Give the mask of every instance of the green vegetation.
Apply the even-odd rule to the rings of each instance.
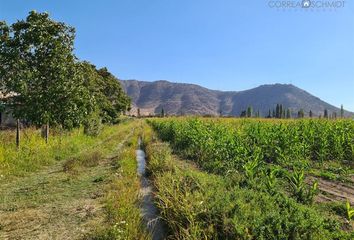
[[[309,178],[314,171],[330,170],[332,166],[349,167],[348,172],[341,174],[341,178],[351,184],[350,174],[353,174],[354,124],[351,120],[330,121],[326,120],[298,120],[294,121],[284,120],[271,121],[259,120],[229,120],[185,118],[177,119],[155,119],[149,121],[161,139],[170,143],[174,152],[181,157],[195,162],[201,170],[189,163],[175,159],[168,145],[151,140],[147,147],[148,161],[153,180],[157,189],[157,203],[170,229],[172,239],[353,239],[353,225],[347,221],[348,211],[325,207],[329,203],[313,202],[320,190],[318,181]],[[345,202],[340,202],[338,206],[345,206]]]
[[[0,22],[0,92],[5,96],[1,100],[12,110],[15,117],[37,126],[45,124],[58,125],[68,129],[81,126],[84,122],[89,129],[91,124],[97,125],[92,118],[98,122],[115,122],[122,111],[129,109],[130,101],[122,89],[117,79],[104,68],[98,70],[92,65],[86,62],[79,62],[73,52],[74,48],[75,29],[63,23],[52,20],[47,13],[38,13],[32,10],[26,19],[17,22],[9,26],[4,22]]]
[[[162,140],[170,141],[175,150],[182,153],[184,157],[194,160],[206,170],[217,173],[223,173],[231,169],[241,170],[247,162],[259,158],[261,164],[275,164],[292,169],[296,167],[309,169],[309,165],[331,161],[335,161],[343,167],[354,165],[354,122],[350,120],[327,121],[315,120],[288,121],[284,120],[275,121],[241,120],[206,120],[196,119],[178,120],[170,119],[168,120],[155,120],[151,123],[157,131]]]
[[[350,221],[354,215],[354,209],[351,208],[349,201],[346,202],[347,217],[348,221]]]
[[[33,128],[27,129],[23,129],[20,149],[16,149],[15,138],[15,131],[0,131],[0,175],[7,178],[16,175],[22,175],[39,169],[46,165],[50,165],[58,161],[69,158],[79,157],[81,153],[87,152],[90,148],[97,147],[104,145],[107,139],[116,137],[119,133],[116,126],[106,126],[98,137],[93,137],[85,135],[82,128],[70,131],[52,131],[52,139],[46,144],[44,139],[41,136],[41,131]],[[123,126],[119,126],[123,129],[127,128],[127,124]]]
[[[64,135],[60,141],[58,135],[47,145],[41,142],[45,141],[39,137],[39,133],[33,130],[28,130],[26,143],[12,159],[6,158],[7,168],[0,168],[5,176],[2,176],[0,187],[0,238],[8,238],[53,239],[150,239],[141,224],[140,211],[138,207],[139,197],[139,179],[136,172],[135,150],[137,146],[138,129],[139,123],[135,121],[128,121],[119,125],[106,127],[98,137],[90,137],[82,134],[82,130],[73,131]],[[1,132],[1,142],[6,144],[1,145],[5,152],[15,152],[14,146],[10,144],[10,132]]]
[[[143,226],[140,209],[138,208],[140,199],[139,198],[140,179],[137,174],[136,152],[138,136],[142,133],[136,125],[135,134],[126,142],[119,152],[119,154],[113,158],[113,167],[115,172],[114,177],[111,177],[112,181],[107,187],[106,195],[104,200],[105,208],[106,220],[104,225],[99,227],[96,231],[88,236],[88,239],[101,239],[99,240],[122,239],[140,240],[150,239],[150,237],[146,230],[145,226]]]

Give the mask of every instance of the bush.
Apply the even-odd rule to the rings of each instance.
[[[83,125],[84,125],[84,132],[86,135],[93,136],[98,136],[100,133],[102,129],[102,121],[98,113],[96,112],[94,112],[86,119]]]

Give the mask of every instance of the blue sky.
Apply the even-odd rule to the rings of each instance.
[[[345,108],[354,112],[354,1],[345,1],[344,7],[331,11],[320,8],[306,10],[298,9],[271,8],[268,0],[241,1],[231,0],[124,0],[76,1],[62,0],[58,1],[30,0],[0,0],[0,19],[12,23],[18,19],[24,19],[30,10],[48,11],[53,19],[66,22],[76,28],[77,34],[75,46],[77,55],[80,59],[89,61],[99,67],[105,66],[120,79],[134,79],[151,81],[163,79],[175,82],[195,83],[212,89],[227,90],[242,90],[269,83],[291,83],[307,91],[336,106],[343,104]]]

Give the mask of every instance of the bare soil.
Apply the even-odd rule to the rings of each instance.
[[[345,202],[349,200],[351,204],[354,204],[354,186],[350,183],[344,183],[326,180],[324,179],[311,176],[312,177],[308,177],[308,181],[312,183],[316,180],[318,181],[318,187],[320,191],[320,193],[317,197],[316,201],[320,202],[339,201]]]

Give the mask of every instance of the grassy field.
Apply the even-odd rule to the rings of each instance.
[[[354,152],[354,122],[350,120],[329,121],[325,120],[256,120],[228,119],[170,118],[149,120],[150,124],[161,140],[168,142],[170,146],[160,142],[153,137],[146,138],[150,172],[156,186],[158,199],[157,203],[170,229],[171,239],[354,239],[353,222],[351,218],[354,201],[353,176]]]
[[[105,127],[104,132],[97,137],[90,137],[83,135],[81,129],[51,137],[49,145],[45,145],[37,130],[28,129],[20,150],[18,152],[12,141],[13,137],[13,132],[1,132],[2,161],[0,169],[3,175],[0,186],[0,239],[150,239],[142,225],[139,207],[139,179],[136,173],[135,151],[137,147],[137,138],[141,131],[140,124],[137,120],[118,125]]]
[[[153,197],[169,239],[354,239],[353,213],[354,195],[354,123],[350,120],[282,120],[195,118],[162,118],[156,119],[128,121],[118,125],[106,126],[98,137],[84,136],[82,129],[62,133],[53,131],[49,143],[45,143],[38,130],[28,128],[22,132],[21,148],[16,150],[14,132],[6,131],[0,132],[1,147],[0,170],[0,239],[152,239],[142,213],[141,180],[137,173],[136,150],[138,146],[137,138],[142,137],[142,147],[147,153],[147,175],[153,184]]]

